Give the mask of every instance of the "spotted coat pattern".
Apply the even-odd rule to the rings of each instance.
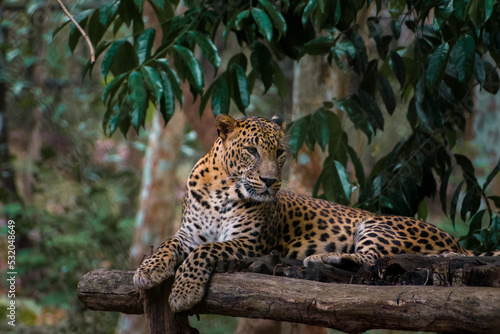
[[[217,260],[245,259],[267,254],[275,248],[285,257],[303,259],[306,266],[310,262],[322,262],[335,265],[371,264],[381,256],[403,253],[440,254],[454,256],[467,256],[473,253],[461,247],[456,239],[428,223],[407,217],[376,215],[364,210],[351,208],[330,202],[280,190],[281,184],[281,170],[286,158],[283,140],[285,123],[281,117],[275,116],[270,121],[262,118],[252,117],[236,120],[227,115],[219,115],[215,121],[219,135],[210,152],[195,165],[188,179],[180,230],[172,237],[159,246],[155,253],[143,262],[134,274],[134,282],[137,287],[145,289],[152,287],[175,275],[175,279],[169,301],[172,310],[177,312],[189,309],[203,299],[205,288]],[[500,251],[488,255],[500,255]]]

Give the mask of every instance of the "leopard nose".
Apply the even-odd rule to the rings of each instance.
[[[272,178],[266,178],[259,176],[260,179],[268,188],[272,186],[277,180],[278,179]]]

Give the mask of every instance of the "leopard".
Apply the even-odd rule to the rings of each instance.
[[[188,178],[183,202],[180,228],[174,235],[159,246],[152,255],[144,260],[134,274],[134,285],[140,289],[149,289],[172,277],[173,283],[169,298],[169,305],[173,312],[188,311],[203,299],[208,281],[218,260],[240,260],[266,255],[276,249],[283,258],[303,260],[305,266],[315,263],[323,263],[335,266],[371,265],[384,256],[408,253],[414,253],[432,256],[460,256],[489,255],[500,256],[500,251],[477,254],[462,247],[455,237],[429,223],[410,217],[375,214],[365,210],[346,206],[281,189],[282,181],[282,171],[286,158],[286,150],[284,142],[286,123],[282,116],[276,115],[269,120],[261,117],[245,117],[237,120],[226,114],[219,114],[215,121],[218,135],[211,150],[195,164]]]

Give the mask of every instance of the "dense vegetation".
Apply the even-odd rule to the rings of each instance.
[[[313,195],[375,211],[427,218],[427,200],[436,196],[450,226],[461,220],[468,224],[463,246],[481,251],[500,247],[500,196],[495,191],[500,163],[479,167],[472,150],[464,148],[466,127],[472,122],[477,92],[497,93],[500,86],[499,72],[500,12],[498,3],[492,0],[398,1],[363,1],[319,0],[297,1],[243,0],[187,1],[183,2],[162,0],[125,0],[100,2],[80,1],[69,7],[95,47],[100,69],[88,61],[88,51],[80,33],[52,2],[37,1],[3,2],[2,21],[0,91],[5,92],[0,117],[0,209],[3,216],[19,221],[17,232],[20,311],[20,329],[27,327],[30,332],[113,332],[118,315],[86,312],[74,297],[75,284],[84,273],[95,268],[127,268],[131,240],[139,185],[139,165],[127,160],[128,152],[144,150],[144,127],[155,108],[168,123],[177,107],[187,99],[182,90],[183,81],[188,83],[191,95],[201,101],[200,114],[209,106],[215,115],[237,110],[245,114],[262,92],[284,98],[290,93],[282,65],[287,59],[307,61],[308,56],[322,57],[351,76],[349,97],[328,100],[291,124],[289,129],[291,153],[297,155],[302,146],[324,150],[327,156]],[[409,126],[410,134],[393,139],[386,153],[374,156],[370,164],[362,159],[346,129],[353,125],[369,144],[377,140],[398,112]],[[144,8],[151,5],[160,25],[146,26]],[[208,77],[200,59],[210,64],[216,72],[215,78]],[[228,51],[227,44],[238,43],[237,51]],[[107,138],[119,129],[128,139],[115,135]],[[162,35],[160,45],[154,44],[155,35]],[[2,137],[8,124],[9,141]],[[132,137],[130,128],[140,133]],[[2,295],[0,306],[7,301]]]
[[[119,315],[87,311],[74,295],[79,278],[90,270],[100,268],[127,268],[129,250],[134,230],[135,205],[139,186],[140,176],[124,155],[130,153],[133,142],[128,143],[122,138],[109,139],[101,132],[99,119],[103,110],[100,99],[103,87],[99,82],[82,81],[80,71],[74,71],[86,63],[86,55],[72,57],[67,47],[67,40],[62,35],[53,39],[53,31],[66,19],[59,8],[43,2],[15,2],[2,7],[1,38],[2,62],[0,80],[5,93],[0,116],[0,133],[8,136],[8,142],[0,140],[0,220],[1,272],[6,272],[6,230],[3,218],[15,220],[16,244],[16,328],[7,325],[7,306],[10,300],[5,292],[5,281],[1,282],[0,311],[0,333],[113,333]],[[135,138],[136,144],[140,144],[141,138]]]
[[[104,130],[112,135],[118,128],[125,134],[131,126],[136,130],[143,127],[149,103],[156,104],[166,123],[170,119],[176,102],[184,102],[180,81],[188,81],[192,96],[201,98],[200,114],[209,100],[213,114],[228,113],[231,101],[244,114],[255,86],[259,81],[266,93],[274,84],[280,97],[286,95],[286,82],[278,63],[286,58],[299,59],[305,55],[324,56],[333,65],[350,72],[358,82],[346,99],[325,101],[319,109],[292,123],[290,145],[295,155],[304,144],[313,150],[315,142],[328,153],[313,195],[346,204],[352,203],[351,196],[355,187],[358,191],[356,206],[378,212],[425,217],[425,198],[439,196],[443,211],[455,223],[457,212],[461,219],[470,221],[469,235],[464,239],[466,247],[485,250],[498,247],[500,197],[488,194],[488,186],[500,168],[500,161],[481,183],[477,176],[471,158],[454,150],[473,111],[475,86],[492,94],[498,93],[500,81],[497,71],[500,9],[495,1],[320,1],[188,1],[184,12],[177,14],[178,1],[149,1],[161,25],[162,44],[154,48],[155,27],[145,28],[142,14],[144,2],[139,0],[106,2],[96,9],[80,13],[76,20],[88,29],[90,39],[102,56],[101,73],[106,78],[113,74],[102,96],[106,109],[103,121]],[[385,119],[394,113],[398,99],[407,107],[406,118],[412,129],[411,135],[400,139],[389,154],[380,157],[369,173],[350,144],[342,126],[343,122],[352,122],[371,142],[377,133],[384,130]],[[213,41],[221,30],[224,43],[234,34],[242,49],[223,64]],[[207,88],[200,64],[193,52],[197,46],[218,74]],[[131,35],[121,38],[103,38],[107,30],[117,32],[123,24],[131,28]],[[69,39],[70,48],[75,49],[81,34],[72,26]],[[450,178],[459,172],[461,180],[450,195],[448,191]],[[375,44],[376,54],[369,54],[366,45]],[[333,110],[341,110],[347,117],[340,119]],[[355,169],[355,178],[348,178],[348,168]],[[368,13],[366,20],[358,20],[361,12]],[[483,230],[483,220],[488,222],[489,230]],[[86,66],[91,72],[93,64]],[[383,108],[376,103],[381,100]]]

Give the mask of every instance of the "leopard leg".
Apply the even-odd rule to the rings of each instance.
[[[244,239],[236,239],[222,242],[210,243],[200,246],[192,252],[189,255],[177,270],[175,279],[169,299],[170,307],[174,312],[178,312],[188,310],[201,301],[205,293],[205,288],[215,265],[218,260],[227,260],[248,258],[263,255],[255,250],[256,243],[246,238]]]
[[[366,222],[360,222],[356,231],[354,253],[321,253],[312,255],[304,259],[304,265],[306,266],[311,262],[318,262],[341,267],[356,267],[365,263],[372,264],[379,258],[384,255],[388,255],[389,253],[381,243],[377,243],[373,241],[373,233],[381,235],[380,227],[373,223],[373,221],[368,221]]]
[[[175,236],[161,244],[152,255],[144,260],[136,271],[133,278],[135,286],[142,289],[148,289],[159,284],[175,274],[175,269],[176,265],[183,261],[189,252],[187,248],[179,237]]]
[[[363,252],[364,253],[359,252],[350,254],[344,253],[323,253],[312,255],[304,259],[304,265],[307,266],[311,262],[318,262],[341,267],[354,267],[359,266],[365,263],[372,264],[380,257],[376,252],[373,251]]]

